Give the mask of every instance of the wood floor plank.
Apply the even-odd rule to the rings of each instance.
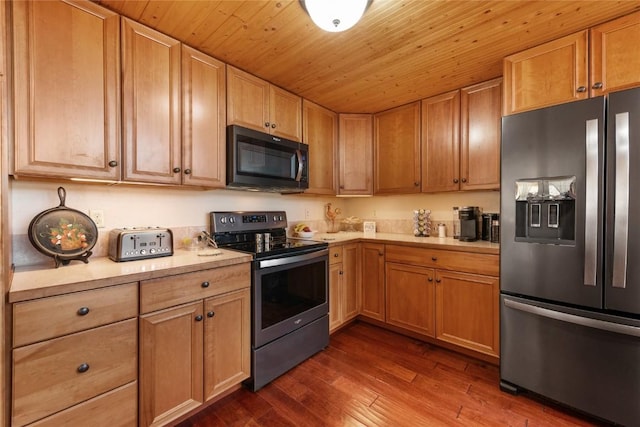
[[[357,322],[342,329],[332,336],[328,347],[255,393],[242,388],[181,423],[177,427],[243,426],[248,427],[378,427],[501,426],[536,427],[590,427],[607,425],[549,402],[526,395],[515,396],[502,392],[499,387],[499,368],[493,365],[365,323]]]

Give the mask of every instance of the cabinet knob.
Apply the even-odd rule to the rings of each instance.
[[[453,182],[457,184],[459,181],[457,178],[454,178]]]
[[[437,278],[439,279],[436,279],[436,283],[441,283],[441,279]]]
[[[211,318],[215,316],[215,312],[214,311],[210,311],[208,312],[207,313],[207,317]]]
[[[89,364],[85,363],[81,363],[77,368],[77,372],[80,373],[84,373],[88,371],[90,367]]]
[[[601,82],[597,82],[591,87],[594,89],[601,89],[603,87],[603,83]]]
[[[210,284],[208,281],[204,281],[206,282],[202,282],[201,287],[204,288],[208,288]]]
[[[379,252],[379,256],[384,256],[384,252],[380,251]]]
[[[184,172],[184,174],[189,175],[192,173],[191,169],[185,169]]]
[[[198,322],[203,320],[203,316],[201,315],[197,315],[195,318],[196,322],[197,320]]]
[[[265,127],[268,128],[269,128],[271,124],[269,122],[265,122]]]
[[[576,91],[579,93],[581,93],[586,92],[586,88],[585,86],[582,86],[578,87]]]
[[[338,253],[334,253],[334,257],[339,257],[339,254]]]
[[[344,189],[345,188],[344,185],[340,185],[339,187],[340,189]]]
[[[88,314],[90,310],[88,307],[82,307],[77,310],[77,314],[81,316],[84,316]]]
[[[173,170],[174,173],[178,173],[182,170],[178,167],[174,167]]]
[[[462,181],[464,183],[468,182],[467,181],[467,179],[466,178],[462,178],[461,182]]]
[[[420,186],[420,182],[416,181],[415,183],[414,181],[414,186],[416,187]]]
[[[437,261],[437,257],[433,256],[431,258],[432,261]]]
[[[271,128],[274,129],[276,128],[276,124],[275,123],[271,123]]]
[[[111,167],[115,167],[118,166],[118,162],[114,160],[112,160],[107,164]]]
[[[428,281],[431,282],[433,281],[433,278],[432,277],[428,277]]]

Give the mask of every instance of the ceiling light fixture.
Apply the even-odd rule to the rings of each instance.
[[[354,26],[360,19],[373,0],[300,0],[301,5],[306,11],[317,26],[322,29],[329,32],[342,32]]]

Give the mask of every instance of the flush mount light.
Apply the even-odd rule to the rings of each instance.
[[[315,24],[320,28],[329,32],[339,32],[344,31],[354,26],[360,19],[373,0],[300,0],[301,5],[307,12]]]

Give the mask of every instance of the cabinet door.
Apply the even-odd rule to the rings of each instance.
[[[383,244],[369,243],[361,243],[362,264],[361,289],[361,315],[381,321],[385,321],[385,266],[384,261],[385,247]]]
[[[331,332],[341,325],[343,321],[343,272],[343,267],[342,263],[337,263],[329,265],[329,329]]]
[[[199,406],[203,401],[203,302],[200,301],[141,316],[139,320],[140,336],[140,370],[139,374],[140,426],[162,425]]]
[[[458,90],[423,100],[422,105],[422,192],[458,191],[459,187],[459,131],[460,109],[460,93]]]
[[[504,91],[503,114],[506,115],[587,98],[588,72],[588,30],[579,32],[504,58]]]
[[[436,338],[457,345],[493,356],[499,356],[499,280],[495,277],[483,276],[438,270],[436,278]]]
[[[250,348],[251,333],[250,326],[251,313],[250,308],[250,290],[248,288],[208,299],[204,303],[205,318],[204,329],[204,386],[205,400],[209,400],[241,382],[250,376],[250,365],[251,361]]]
[[[302,98],[294,94],[272,85],[270,85],[269,92],[269,104],[270,128],[269,133],[275,136],[278,136],[295,141],[302,141]]]
[[[123,18],[122,30],[123,38],[122,56],[123,60],[123,144],[124,180],[143,182],[177,184],[181,184],[181,125],[180,94],[181,86],[180,69],[181,63],[180,42],[131,20]]]
[[[502,78],[461,89],[461,128],[460,151],[460,190],[487,190],[500,188],[500,158],[501,124]]]
[[[182,88],[183,104],[182,127],[182,162],[183,176],[182,180],[184,184],[202,186],[213,188],[226,186],[226,89],[225,64],[190,47],[182,46]]]
[[[228,124],[234,124],[268,133],[270,128],[269,107],[269,83],[234,67],[227,65],[227,118]]]
[[[421,167],[420,148],[420,102],[413,103],[396,108],[374,115],[374,165],[375,181],[374,194],[385,194],[394,193],[403,194],[420,192]]]
[[[590,70],[591,96],[598,96],[611,92],[640,85],[640,56],[636,48],[630,48],[631,41],[635,41],[635,46],[640,40],[640,11],[592,28],[590,34]]]
[[[90,2],[34,1],[13,1],[14,74],[15,163],[13,173],[19,175],[116,180],[120,180],[120,130],[119,126],[120,104],[120,32],[118,15]]]
[[[303,142],[309,145],[309,188],[304,192],[307,194],[336,195],[336,184],[337,178],[335,163],[337,156],[338,132],[338,114],[307,100],[303,100]]]
[[[435,285],[434,280],[435,270],[425,268],[392,263],[386,263],[385,267],[386,273],[386,322],[430,337],[435,337]]]
[[[360,298],[361,254],[359,244],[355,243],[344,245],[343,252],[343,303],[342,307],[343,317],[343,321],[347,321],[354,318],[360,311]]]
[[[373,195],[373,188],[372,166],[373,168],[372,147],[372,116],[368,114],[339,114],[339,195]]]

